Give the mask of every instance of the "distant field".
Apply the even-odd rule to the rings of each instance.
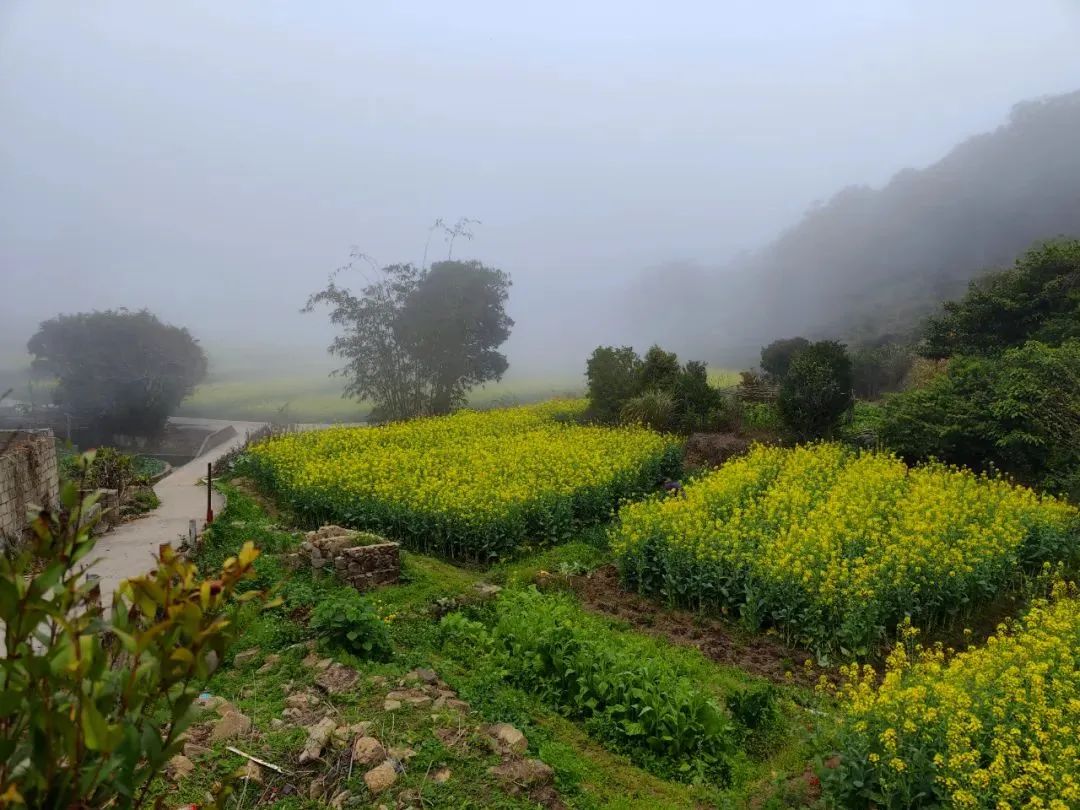
[[[278,419],[299,422],[351,422],[364,420],[370,408],[369,404],[340,397],[344,380],[322,376],[240,380],[224,380],[200,385],[193,396],[182,404],[179,415],[212,418],[226,418],[258,421]],[[530,403],[561,395],[581,394],[584,386],[571,378],[537,377],[524,379],[509,379],[474,390],[470,402],[474,407],[486,407],[498,404]]]
[[[210,353],[211,365],[209,377],[179,408],[178,416],[264,421],[274,420],[325,423],[362,421],[370,410],[370,404],[340,397],[344,382],[341,378],[328,376],[333,362],[320,352],[269,352],[263,349],[229,350],[212,349]],[[482,408],[505,404],[525,404],[561,396],[579,396],[585,392],[584,374],[530,374],[511,371],[505,380],[476,389],[470,398],[471,406]],[[13,354],[0,358],[0,394],[11,388],[13,398],[23,401],[49,402],[52,382],[35,381],[32,392],[28,386],[28,356]],[[737,370],[713,368],[709,373],[710,384],[720,388],[732,387],[740,381]]]

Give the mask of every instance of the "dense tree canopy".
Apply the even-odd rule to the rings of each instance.
[[[1034,248],[1020,258],[1012,269],[985,277],[971,284],[968,294],[962,300],[946,302],[942,315],[928,319],[922,355],[932,358],[943,358],[958,354],[971,355],[994,354],[1032,339],[1056,346],[1068,339],[1080,336],[1080,240],[1057,240]]]
[[[912,462],[932,457],[980,469],[991,467],[1012,474],[1023,482],[1080,497],[1080,340],[1070,340],[1057,347],[1034,341],[1007,350],[999,356],[958,356],[951,359],[944,372],[932,377],[923,386],[887,398],[884,408],[881,440]]]
[[[776,340],[761,349],[760,366],[762,370],[772,382],[780,382],[785,378],[793,358],[800,352],[810,346],[810,341],[803,337],[794,337],[792,338]]]
[[[308,298],[306,312],[323,303],[330,305],[331,322],[344,328],[328,349],[347,362],[339,372],[346,378],[345,395],[373,401],[373,419],[392,420],[446,413],[464,403],[467,392],[476,385],[501,378],[508,365],[504,355],[495,350],[506,340],[513,325],[504,308],[511,280],[505,273],[475,261],[444,261],[424,270],[409,264],[390,265],[377,270],[381,278],[366,285],[357,296],[332,278],[326,288]]]
[[[52,374],[58,379],[53,399],[68,412],[89,421],[94,441],[107,441],[116,435],[151,436],[160,432],[168,416],[206,375],[207,361],[204,351],[186,329],[165,324],[149,311],[109,310],[58,316],[43,323],[27,345],[35,368]]]

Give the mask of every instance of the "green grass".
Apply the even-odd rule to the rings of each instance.
[[[579,725],[542,703],[538,695],[511,685],[501,670],[469,656],[460,659],[443,649],[437,616],[461,606],[479,616],[489,609],[477,602],[476,582],[497,581],[511,587],[531,581],[540,572],[579,572],[607,562],[601,535],[590,536],[481,573],[420,555],[403,554],[404,583],[376,591],[370,598],[389,629],[396,654],[390,663],[365,662],[320,641],[320,652],[358,669],[362,675],[355,690],[329,699],[334,712],[344,722],[371,721],[384,744],[407,745],[418,752],[390,794],[377,800],[392,806],[402,790],[420,791],[426,807],[533,807],[525,796],[510,796],[486,769],[498,761],[474,729],[478,723],[510,722],[529,738],[528,756],[541,758],[555,770],[555,787],[570,808],[684,808],[698,806],[781,807],[785,774],[800,774],[811,757],[804,727],[814,725],[816,716],[802,707],[816,705],[816,698],[793,686],[780,686],[785,725],[781,737],[764,756],[741,756],[734,764],[734,785],[728,790],[664,780],[634,765],[624,755],[606,748]],[[225,665],[213,678],[208,690],[227,699],[254,720],[259,736],[236,743],[242,750],[301,773],[289,778],[298,785],[316,772],[294,766],[306,733],[296,728],[273,729],[270,722],[281,715],[286,695],[311,685],[315,672],[300,663],[308,649],[295,646],[312,640],[305,613],[342,585],[329,577],[314,579],[306,568],[288,572],[281,555],[295,548],[301,537],[275,524],[254,497],[227,483],[222,486],[229,498],[197,558],[201,568],[208,572],[249,538],[268,552],[257,562],[258,587],[275,586],[285,603],[268,611],[246,604],[233,617],[241,635]],[[455,720],[426,709],[384,713],[381,703],[387,687],[376,689],[368,679],[374,675],[395,679],[416,666],[432,667],[472,707],[466,722],[469,744],[464,750],[447,749],[433,734]],[[734,667],[718,666],[693,649],[640,635],[609,619],[588,617],[611,632],[643,639],[653,653],[673,662],[703,688],[721,698],[762,681]],[[206,790],[244,763],[219,744],[178,791],[161,784],[170,804],[205,801]],[[230,665],[232,653],[252,647],[282,655],[282,663],[268,674],[255,675],[259,662],[240,669]],[[366,798],[361,771],[340,770],[336,787]],[[278,808],[318,807],[306,798],[280,797],[268,804]],[[438,767],[450,767],[452,778],[440,786],[426,776]],[[243,806],[254,806],[250,792]]]
[[[178,414],[191,417],[237,419],[256,421],[288,421],[306,423],[356,422],[366,420],[371,404],[341,397],[344,380],[337,377],[296,375],[261,379],[221,379],[201,384],[192,396],[181,404]],[[513,379],[487,385],[472,392],[468,403],[473,407],[482,408],[506,404],[534,402],[565,394],[580,394],[583,386],[572,378],[538,378],[531,379]]]

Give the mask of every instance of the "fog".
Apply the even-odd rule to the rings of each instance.
[[[761,249],[818,201],[851,184],[883,185],[901,169],[932,164],[965,138],[1001,125],[1015,102],[1080,88],[1080,4],[1072,0],[906,0],[790,2],[393,3],[196,1],[178,3],[8,0],[0,4],[0,355],[18,354],[38,322],[57,313],[110,307],[149,308],[170,322],[187,326],[210,348],[280,347],[290,363],[322,363],[330,329],[324,316],[298,310],[355,245],[381,262],[420,261],[433,219],[476,218],[475,239],[455,245],[455,254],[497,266],[513,276],[509,310],[517,325],[506,348],[512,370],[578,371],[596,343],[667,343],[707,360],[748,336],[788,330],[743,303],[752,281],[732,258]],[[715,330],[683,329],[678,309],[698,278],[716,290]],[[441,258],[447,247],[435,237],[430,258]]]

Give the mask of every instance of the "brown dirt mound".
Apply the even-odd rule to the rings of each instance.
[[[746,453],[751,443],[750,439],[731,433],[693,433],[687,441],[684,453],[684,464],[689,468],[718,467],[731,458]]]

